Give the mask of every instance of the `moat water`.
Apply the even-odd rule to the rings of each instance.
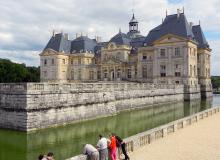
[[[41,130],[27,134],[22,132],[0,129],[0,160],[35,160],[40,153],[46,153],[50,151],[54,152],[56,160],[63,160],[69,158],[82,152],[83,144],[87,143],[96,144],[98,139],[98,134],[102,134],[108,136],[110,132],[114,132],[124,138],[156,127],[167,123],[196,113],[207,109],[211,107],[220,106],[220,95],[214,95],[213,99],[209,99],[204,101],[181,102],[165,105],[155,106],[142,109],[123,112],[115,116],[77,123],[59,127]]]

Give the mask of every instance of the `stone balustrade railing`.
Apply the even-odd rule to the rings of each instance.
[[[183,85],[174,85],[160,84],[140,83],[0,83],[0,91],[2,92],[6,92],[15,91],[13,92],[22,91],[28,91],[26,90],[35,91],[60,91],[58,90],[67,91],[115,91],[120,90],[118,91],[125,90],[136,90],[165,89],[174,89],[183,88]]]
[[[216,113],[220,111],[220,107],[214,107],[209,109],[190,116],[174,121],[162,126],[146,131],[124,139],[124,140],[126,143],[126,148],[128,152],[132,152],[136,150],[138,148],[142,146],[147,145],[158,139],[162,138],[177,131],[178,130],[197,122]],[[87,158],[87,156],[83,155],[79,155],[68,159],[66,160],[86,160]],[[121,151],[119,151],[119,155],[121,155]]]

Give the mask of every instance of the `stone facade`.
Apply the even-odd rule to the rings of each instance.
[[[100,39],[91,39],[85,36],[77,36],[76,39],[71,42],[66,34],[61,33],[57,34],[54,34],[48,44],[40,55],[41,63],[41,82],[87,82],[110,81],[137,81],[158,84],[182,84],[193,87],[201,87],[201,93],[202,97],[207,97],[211,96],[212,88],[210,76],[210,64],[211,50],[204,36],[200,25],[193,26],[192,23],[188,23],[185,17],[185,15],[178,10],[178,13],[174,15],[167,15],[164,22],[162,24],[150,31],[147,37],[140,35],[140,31],[138,29],[138,22],[133,15],[132,19],[129,24],[129,31],[126,35],[120,31],[108,42],[100,42]],[[55,48],[57,47],[53,41],[58,41],[60,36],[60,40],[59,49]],[[176,26],[176,28],[172,30],[170,29],[169,25]],[[71,43],[70,48],[65,48]],[[65,41],[67,43],[60,43]],[[187,35],[184,35],[185,31]]]
[[[154,85],[143,83],[69,83],[65,84],[45,83],[29,83],[25,84],[0,84],[0,127],[26,131],[49,127],[79,121],[117,114],[120,111],[128,110],[137,108],[141,108],[153,105],[179,101],[183,101],[184,97],[184,89],[183,85]]]

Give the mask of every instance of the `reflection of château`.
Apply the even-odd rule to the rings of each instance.
[[[86,36],[78,36],[73,40],[69,40],[67,34],[60,33],[58,34],[54,34],[43,51],[40,55],[41,59],[41,81],[46,82],[58,82],[113,81],[120,81],[124,80],[131,81],[141,81],[153,83],[182,84],[193,86],[199,84],[206,89],[211,87],[210,74],[210,55],[211,50],[205,38],[200,25],[192,25],[192,23],[188,23],[184,14],[178,9],[177,14],[167,15],[164,21],[158,26],[150,31],[149,34],[145,37],[141,35],[138,29],[138,21],[136,20],[134,14],[129,24],[129,32],[126,34],[121,32],[121,29],[109,42],[101,42],[99,38],[91,39]]]

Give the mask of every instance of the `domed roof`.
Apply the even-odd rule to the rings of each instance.
[[[130,39],[127,35],[127,34],[121,32],[121,29],[118,34],[117,34],[113,37],[111,38],[110,42],[113,42],[119,45],[130,45],[131,40]]]
[[[132,23],[138,23],[138,22],[135,17],[134,14],[134,12],[132,18],[129,23],[131,24]]]

